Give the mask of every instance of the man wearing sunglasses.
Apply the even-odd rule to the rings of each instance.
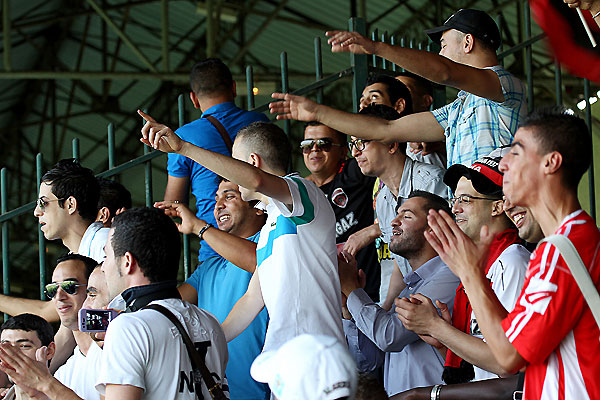
[[[326,194],[334,211],[336,222],[336,244],[344,244],[351,235],[372,224],[374,220],[371,189],[375,181],[375,177],[365,176],[361,171],[355,159],[346,159],[348,152],[346,136],[318,122],[308,122],[305,128],[304,139],[300,144],[305,165],[311,174],[305,178],[312,181]],[[366,276],[365,292],[375,301],[379,301],[379,291],[381,271],[374,242],[372,242],[355,254],[358,264]]]
[[[498,149],[469,167],[458,164],[449,168],[444,177],[444,182],[452,189],[454,196],[451,201],[456,223],[467,236],[477,243],[483,226],[487,226],[489,232],[494,238],[486,260],[482,266],[493,290],[500,302],[506,310],[512,310],[521,291],[530,254],[523,245],[514,226],[504,211],[502,188],[503,175],[499,168],[499,162],[507,149]],[[427,318],[432,316],[433,302],[423,295],[413,296],[413,302],[407,299],[396,299],[397,312],[406,327],[420,334],[435,338],[432,342],[446,357],[444,379],[446,383],[463,383],[473,379],[478,380],[495,378],[504,373],[483,341],[483,337],[471,308],[462,284],[457,290],[453,310],[451,323],[442,323],[441,319]],[[447,307],[438,301],[437,305],[447,314]]]

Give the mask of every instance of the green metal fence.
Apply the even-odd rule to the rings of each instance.
[[[352,95],[354,111],[358,111],[359,99],[368,75],[372,71],[395,71],[400,70],[397,66],[376,56],[368,57],[364,55],[350,55],[350,67],[325,77],[322,63],[321,38],[315,38],[314,43],[315,67],[315,81],[292,92],[299,95],[314,95],[318,102],[323,102],[323,91],[325,87],[343,78],[352,76]],[[7,210],[7,183],[9,179],[6,168],[2,168],[0,175],[0,218],[2,241],[2,252],[3,294],[10,294],[10,241],[7,223],[21,217],[30,218],[35,206],[35,201],[23,205],[12,210]],[[137,166],[144,165],[145,203],[148,207],[153,204],[152,193],[152,173],[151,164],[152,160],[165,154],[144,146],[144,155],[115,166],[115,129],[111,123],[107,127],[107,141],[108,169],[98,174],[99,177],[110,178],[127,172]],[[503,50],[499,55],[499,59],[503,60],[508,56],[517,52],[525,52],[525,67],[530,111],[534,106],[533,88],[534,78],[532,68],[532,45],[543,38],[543,34],[531,37],[531,27],[528,7],[524,7],[525,13],[524,17],[526,37],[525,41],[509,49]],[[46,282],[46,240],[38,227],[40,299],[44,299],[44,286]],[[374,30],[371,38],[403,46],[432,50],[437,44],[416,43],[412,40],[390,36],[385,32],[380,35]],[[255,107],[253,67],[247,66],[246,73],[247,108],[259,112],[268,111],[268,103]],[[190,238],[185,235],[183,243],[184,254],[183,261],[184,277],[188,277],[191,271],[192,259],[190,252]],[[284,93],[289,91],[287,59],[287,52],[282,52],[280,56],[281,72],[281,89]],[[594,174],[592,166],[588,175],[590,214],[595,218]],[[588,102],[585,113],[585,119],[591,131],[592,119],[589,101],[590,95],[590,81],[582,80],[584,95]],[[562,74],[559,66],[555,64],[555,87],[557,104],[562,104]],[[349,29],[367,35],[364,19],[353,17],[349,22]],[[185,123],[184,95],[178,97],[178,120],[180,126]],[[39,188],[43,170],[43,156],[40,152],[36,157],[37,184]],[[72,145],[74,158],[79,158],[79,140],[74,138]],[[442,96],[437,96],[434,106],[444,104],[445,100],[442,91]],[[285,120],[284,129],[289,135],[290,129],[290,120]]]

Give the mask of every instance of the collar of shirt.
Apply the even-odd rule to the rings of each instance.
[[[208,115],[216,114],[227,111],[232,108],[235,108],[236,106],[234,102],[225,102],[223,103],[217,104],[209,108],[203,112],[201,117],[204,117]]]
[[[152,283],[148,285],[138,286],[126,289],[121,295],[127,306],[126,311],[136,311],[147,305],[152,301],[170,298],[175,298],[182,299],[177,289],[177,281],[166,281],[162,282]]]
[[[444,265],[439,256],[436,256],[422,265],[416,270],[411,272],[404,277],[404,281],[408,287],[414,287],[419,281],[428,279],[437,272],[440,267]]]

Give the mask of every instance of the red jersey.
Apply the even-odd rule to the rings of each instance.
[[[502,322],[502,326],[509,340],[520,354],[528,363],[525,376],[524,399],[600,399],[600,331],[587,304],[561,255],[551,243],[542,243],[531,256],[523,289],[515,308]],[[568,215],[555,233],[567,236],[571,240],[591,275],[596,287],[600,289],[600,232],[591,217],[583,209]]]

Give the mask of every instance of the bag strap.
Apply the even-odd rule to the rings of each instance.
[[[185,345],[192,364],[193,369],[199,371],[204,382],[212,398],[218,400],[227,400],[222,390],[220,383],[216,383],[212,375],[206,366],[199,353],[195,347],[187,332],[178,319],[164,306],[157,304],[150,304],[142,308],[156,310],[165,316],[176,326],[180,333],[183,341]],[[195,391],[196,390],[197,397],[201,397],[201,386],[194,376],[194,382],[197,383]]]
[[[552,235],[540,241],[540,244],[544,242],[548,242],[552,244],[558,249],[570,270],[586,301],[593,315],[598,327],[600,327],[600,296],[593,282],[589,273],[576,249],[570,240],[565,235]]]
[[[209,115],[205,117],[217,130],[220,134],[228,149],[231,155],[232,152],[232,146],[233,144],[230,136],[229,135],[227,131],[224,127],[216,118],[211,115]]]

